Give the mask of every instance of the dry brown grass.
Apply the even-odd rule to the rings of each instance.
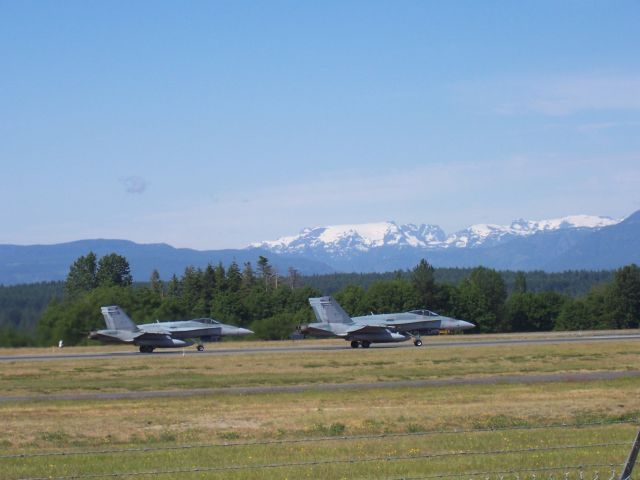
[[[452,427],[474,427],[501,424],[543,424],[564,422],[573,423],[579,420],[620,418],[640,415],[640,378],[605,382],[565,383],[413,388],[389,390],[377,389],[349,392],[312,392],[293,394],[223,395],[165,399],[43,403],[33,402],[0,405],[0,444],[12,449],[61,447],[149,441],[169,437],[182,442],[203,442],[220,439],[231,433],[238,438],[274,438],[282,436],[314,435],[333,424],[344,424],[349,433],[400,432],[413,428],[424,430]]]

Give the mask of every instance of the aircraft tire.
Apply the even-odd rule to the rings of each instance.
[[[351,348],[358,348],[359,346],[359,342],[355,341],[351,341]]]
[[[154,349],[153,347],[145,345],[141,345],[138,350],[142,353],[152,353]]]
[[[372,342],[366,341],[362,341],[361,346],[362,344],[362,348],[369,348],[371,343]]]
[[[420,339],[416,339],[414,340],[414,344],[417,348],[418,347],[422,346],[422,341]]]
[[[204,351],[205,347],[202,345],[198,345],[197,347],[197,351],[201,352]]]

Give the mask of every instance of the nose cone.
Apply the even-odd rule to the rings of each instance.
[[[254,332],[248,329],[238,327],[237,330],[236,335],[241,336],[249,335],[254,333]]]
[[[466,321],[460,320],[458,322],[460,330],[466,330],[470,329],[475,328],[475,325],[472,323]]]

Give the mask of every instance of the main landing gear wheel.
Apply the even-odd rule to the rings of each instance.
[[[418,347],[422,346],[422,341],[420,339],[416,339],[414,340],[414,344],[417,348]]]
[[[204,351],[205,348],[204,345],[198,345],[197,347],[197,351],[201,352]]]
[[[351,341],[351,348],[358,348],[359,344],[359,342],[355,341]]]
[[[154,347],[149,346],[145,345],[141,345],[138,350],[142,353],[152,353],[154,349]]]
[[[362,348],[369,348],[371,343],[372,342],[367,341],[363,341],[361,342]]]

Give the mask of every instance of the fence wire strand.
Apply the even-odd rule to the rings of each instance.
[[[246,470],[267,469],[293,467],[302,467],[379,462],[418,460],[462,456],[487,455],[499,455],[581,449],[606,447],[629,446],[631,442],[612,442],[607,443],[555,446],[504,450],[482,451],[467,451],[419,454],[411,455],[383,456],[359,458],[350,458],[326,460],[320,460],[301,462],[287,462],[267,464],[247,465],[236,465],[205,467],[197,467],[181,469],[145,471],[133,472],[119,472],[96,474],[84,474],[56,477],[49,476],[45,477],[27,477],[19,480],[63,480],[144,476],[170,475],[190,473],[211,472],[226,472]]]

